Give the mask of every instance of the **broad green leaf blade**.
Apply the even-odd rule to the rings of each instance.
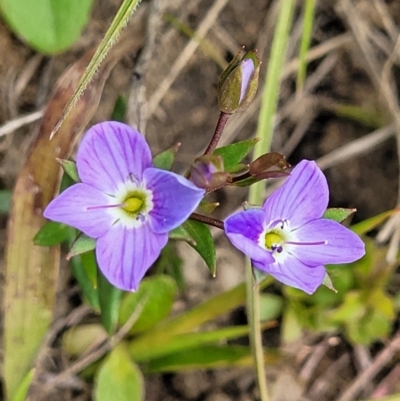
[[[131,16],[139,4],[141,0],[124,0],[118,11],[118,12],[91,60],[80,80],[77,88],[70,99],[61,116],[50,135],[51,139],[60,128],[62,123],[69,114],[93,78],[100,66],[100,65],[119,36],[124,27],[126,26]]]
[[[60,244],[68,240],[70,236],[71,227],[61,223],[51,221],[47,221],[40,229],[33,239],[34,244],[40,246],[52,246]]]
[[[253,138],[255,139],[250,139],[242,141],[222,147],[216,149],[213,153],[215,155],[219,155],[223,157],[225,171],[229,172],[235,168],[243,159],[254,147],[259,140],[259,138]]]
[[[333,220],[339,223],[343,221],[348,217],[356,212],[356,209],[334,208],[329,208],[331,209],[327,209],[324,213],[323,218],[331,220]]]
[[[137,366],[131,361],[125,344],[121,343],[114,348],[101,366],[95,379],[94,394],[94,401],[139,401],[144,400],[144,383],[142,375]]]
[[[156,325],[160,321],[169,315],[174,301],[177,294],[177,287],[174,280],[170,276],[159,275],[154,277],[144,279],[141,283],[137,292],[133,293],[127,293],[121,303],[119,323],[121,326],[127,321],[140,303],[144,301],[142,312],[130,331],[130,333],[139,333],[148,330]]]
[[[251,355],[251,351],[249,347],[241,346],[225,346],[203,345],[199,347],[189,349],[184,352],[180,352],[149,361],[146,365],[146,372],[152,373],[157,372],[186,371],[196,369],[207,369],[227,367],[251,367],[253,362]],[[272,364],[277,362],[280,358],[276,352],[271,352],[264,357],[266,363]]]
[[[62,339],[62,345],[63,349],[69,357],[74,358],[78,358],[83,354],[88,352],[92,348],[99,345],[104,341],[108,339],[108,335],[104,329],[104,327],[99,324],[85,324],[70,328],[63,334]]]
[[[30,45],[34,49],[46,54],[53,54],[65,50],[75,42],[79,37],[81,32],[89,17],[89,14],[93,0],[0,0],[0,9],[2,14],[7,22],[16,34]]]
[[[71,259],[70,258],[75,256],[95,249],[96,245],[96,240],[87,236],[83,234],[81,234],[73,243],[68,254],[67,259]]]
[[[208,226],[200,222],[192,220],[189,220],[182,224],[184,228],[193,239],[196,243],[193,245],[189,243],[199,254],[204,260],[212,275],[215,276],[216,274],[216,253],[215,249],[214,240],[211,234],[210,230]]]
[[[98,276],[97,280],[101,314],[101,321],[103,325],[106,330],[110,335],[114,334],[117,324],[118,320],[119,310],[121,299],[123,291],[111,285],[98,268]]]

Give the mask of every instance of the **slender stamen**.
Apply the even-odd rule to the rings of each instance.
[[[306,246],[313,245],[325,245],[329,242],[325,240],[324,241],[308,242],[302,242],[286,241],[285,244],[296,245],[308,245]]]
[[[90,206],[86,207],[86,210],[95,210],[99,209],[114,208],[122,207],[125,205],[123,204],[115,204],[113,205],[100,205]]]

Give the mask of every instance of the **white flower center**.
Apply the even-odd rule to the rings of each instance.
[[[116,193],[111,199],[110,197],[111,203],[116,204],[119,206],[108,208],[108,212],[112,215],[115,220],[115,224],[120,224],[130,229],[139,227],[145,223],[148,219],[148,215],[152,211],[154,206],[153,201],[153,193],[140,183],[134,178],[130,177],[126,182],[120,185]]]
[[[296,235],[295,230],[291,230],[289,220],[279,220],[271,223],[260,235],[258,241],[259,246],[269,251],[273,254],[275,261],[282,262],[290,252],[293,247],[305,245],[305,246],[322,245],[328,244],[326,240],[311,242],[305,242],[300,240]]]

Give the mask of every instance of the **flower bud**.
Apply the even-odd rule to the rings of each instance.
[[[257,90],[260,66],[261,63],[257,56],[257,52],[255,50],[247,52],[242,56],[243,50],[240,50],[222,74],[218,86],[218,100],[220,109],[222,112],[230,114],[247,107],[254,98]]]
[[[224,172],[224,166],[222,157],[218,155],[205,155],[196,159],[193,164],[190,168],[190,180],[197,186],[201,188],[210,189],[214,189],[222,186],[226,183],[230,173]]]

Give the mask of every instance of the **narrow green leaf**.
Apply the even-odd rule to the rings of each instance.
[[[189,349],[184,352],[180,352],[149,361],[146,365],[146,372],[152,373],[157,372],[186,371],[196,369],[207,369],[227,367],[231,368],[235,366],[252,366],[253,360],[251,356],[251,352],[249,347],[241,346],[226,346],[202,345],[200,347]],[[280,358],[276,352],[269,352],[265,359],[268,364],[276,363]]]
[[[307,54],[309,50],[311,42],[316,4],[316,0],[306,0],[304,8],[303,25],[299,57],[299,67],[296,84],[297,90],[300,90],[303,86],[305,81],[307,66]]]
[[[163,275],[160,275],[144,279],[141,283],[137,292],[126,294],[121,303],[119,322],[121,326],[128,320],[137,307],[140,302],[144,302],[140,316],[132,327],[129,333],[139,333],[148,330],[153,327],[161,320],[168,316],[172,308],[173,303],[177,294],[177,287],[175,282],[171,277]]]
[[[131,352],[131,356],[135,362],[143,362],[168,355],[173,353],[184,352],[191,348],[196,348],[202,345],[206,345],[222,341],[225,342],[228,340],[246,336],[248,335],[248,325],[244,326],[238,326],[225,328],[211,331],[195,333],[191,333],[175,336],[167,344],[156,344],[144,354],[138,354],[135,352]]]
[[[31,369],[25,376],[17,389],[12,401],[25,401],[27,397],[27,394],[35,373],[35,369]]]
[[[171,169],[177,152],[180,146],[180,143],[177,144],[160,153],[153,158],[153,162],[154,166],[160,169],[165,170],[169,170]]]
[[[172,277],[175,281],[179,289],[179,290],[183,291],[185,288],[185,281],[182,269],[183,262],[181,257],[177,253],[173,243],[170,240],[162,250],[160,256],[156,262],[156,270],[158,274],[166,274]]]
[[[62,159],[58,159],[59,162],[65,173],[72,179],[74,183],[79,182],[80,182],[80,180],[75,162],[71,160]],[[72,184],[68,185],[69,186]]]
[[[190,244],[199,254],[203,259],[208,267],[212,275],[215,276],[216,274],[216,253],[215,249],[214,240],[211,234],[209,227],[206,225],[197,221],[189,220],[182,224],[185,229],[193,239],[195,241],[195,245]]]
[[[100,65],[115,42],[123,29],[127,24],[131,16],[140,2],[140,0],[124,0],[117,13],[110,27],[107,31],[103,39],[81,78],[77,88],[64,110],[60,119],[51,133],[50,137],[51,139],[59,129],[61,125],[85,90],[87,86],[94,76]],[[7,0],[11,2],[15,0]]]
[[[111,116],[111,120],[114,121],[125,122],[125,119],[127,104],[126,98],[123,96],[119,96],[114,106],[114,109]]]
[[[244,283],[236,287],[217,296],[195,307],[181,315],[172,319],[168,320],[162,322],[151,330],[145,332],[131,343],[130,348],[131,352],[137,357],[143,356],[150,352],[155,345],[167,344],[173,337],[180,334],[187,333],[199,327],[205,323],[214,319],[244,304],[246,299],[246,291]],[[260,289],[264,288],[271,284],[273,280],[270,276],[269,278],[260,283]]]
[[[38,232],[33,239],[34,244],[40,246],[52,246],[57,245],[68,240],[72,229],[68,226],[64,224],[56,222],[51,221],[47,221]]]
[[[142,375],[137,366],[131,361],[125,344],[121,343],[114,348],[101,366],[95,379],[94,396],[94,401],[139,401],[144,400],[144,383]]]
[[[70,264],[72,273],[75,278],[78,282],[84,296],[94,310],[100,312],[100,304],[98,291],[97,286],[97,264],[95,259],[94,252],[88,252],[77,256],[70,259]]]
[[[348,217],[356,212],[356,209],[334,208],[330,208],[325,211],[323,217],[324,218],[331,220],[333,220],[339,223],[343,221]]]
[[[9,190],[0,190],[0,214],[6,214],[9,212],[11,203],[12,192]]]
[[[356,234],[361,235],[365,234],[370,231],[376,228],[381,224],[388,218],[394,214],[395,213],[399,213],[400,211],[400,207],[395,209],[384,212],[365,220],[352,226],[351,228]]]
[[[223,157],[225,171],[232,172],[235,168],[243,159],[254,147],[259,140],[259,138],[255,138],[242,141],[222,147],[216,149],[213,153],[215,155],[219,155]]]
[[[119,311],[120,304],[123,291],[115,287],[111,284],[108,281],[104,276],[98,268],[98,274],[97,278],[101,315],[101,321],[103,325],[106,330],[110,335],[114,334],[115,330],[117,326]]]
[[[75,256],[95,249],[96,245],[96,240],[87,236],[83,234],[81,234],[73,243],[67,256],[67,259],[71,259],[70,258]]]
[[[46,54],[53,54],[65,50],[70,46],[78,39],[85,24],[87,23],[92,3],[92,0],[70,0],[66,1],[52,0],[35,0],[35,2],[27,0],[0,0],[0,6],[1,12],[7,22],[17,35],[27,42],[32,48]]]

